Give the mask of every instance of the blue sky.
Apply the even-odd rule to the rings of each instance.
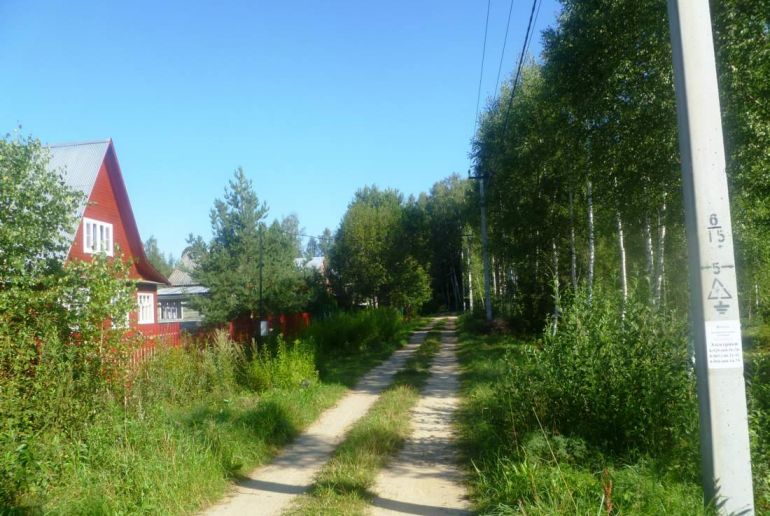
[[[23,132],[49,143],[113,138],[142,238],[156,235],[161,249],[179,256],[189,232],[210,237],[209,210],[238,165],[243,167],[261,200],[270,205],[270,219],[296,213],[307,234],[319,234],[326,226],[335,230],[355,190],[370,183],[415,195],[453,172],[466,173],[473,128],[487,1],[358,1],[150,1],[4,0],[0,2],[0,131],[6,134],[21,124]],[[493,94],[508,10],[509,0],[492,0],[481,103]],[[502,75],[508,77],[520,51],[531,3],[515,0]],[[557,0],[543,0],[531,53],[540,54],[540,30],[555,23]]]

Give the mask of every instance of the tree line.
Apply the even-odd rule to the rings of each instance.
[[[686,253],[671,51],[665,1],[565,0],[557,26],[543,33],[544,50],[541,63],[530,62],[524,69],[514,97],[509,81],[482,114],[472,151],[477,172],[486,178],[495,289],[504,307],[517,307],[532,319],[543,320],[550,314],[558,317],[559,301],[565,289],[576,290],[581,284],[591,293],[597,283],[618,293],[623,304],[634,294],[657,306],[687,307]],[[764,3],[727,1],[716,4],[713,15],[736,241],[740,286],[744,312],[751,317],[760,309],[767,294],[770,251],[768,243],[770,167],[770,113],[768,109],[770,66],[768,12]]]
[[[476,176],[485,181],[488,209],[491,286],[496,311],[533,330],[558,319],[563,301],[580,288],[586,289],[589,301],[597,288],[616,294],[622,308],[632,295],[653,306],[687,309],[685,235],[671,50],[665,0],[564,0],[557,25],[543,32],[543,57],[526,62],[519,77],[511,77],[482,111],[471,151]],[[223,200],[217,201],[212,212],[212,241],[189,240],[200,264],[197,276],[213,291],[202,307],[212,320],[255,311],[259,234],[264,238],[264,301],[271,310],[295,310],[327,293],[339,307],[394,306],[405,311],[481,309],[484,303],[479,230],[479,184],[455,174],[436,183],[427,193],[406,197],[399,190],[366,186],[356,192],[334,235],[327,231],[322,251],[316,240],[307,245],[326,256],[325,277],[316,279],[312,289],[293,263],[303,252],[298,241],[299,225],[297,219],[263,223],[268,208],[259,202],[242,172],[238,172]],[[764,2],[728,0],[714,5],[713,17],[742,310],[750,318],[765,310],[770,274],[770,102],[770,24]]]

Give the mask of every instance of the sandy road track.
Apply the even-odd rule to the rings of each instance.
[[[396,372],[403,368],[405,362],[415,349],[424,341],[429,329],[414,331],[405,347],[395,352],[388,360],[365,375],[356,387],[333,407],[324,412],[311,426],[289,445],[268,465],[257,468],[245,478],[237,482],[232,493],[220,502],[202,513],[209,516],[242,515],[279,515],[290,504],[294,497],[305,492],[312,486],[313,478],[326,462],[347,431],[359,418],[363,416],[377,399],[382,391],[390,385]]]

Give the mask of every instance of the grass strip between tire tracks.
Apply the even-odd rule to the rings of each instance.
[[[427,335],[425,340],[408,360],[402,370],[397,373],[391,386],[385,390],[363,418],[351,428],[331,459],[320,472],[311,491],[297,500],[287,514],[298,515],[337,514],[362,514],[374,495],[370,490],[380,469],[402,448],[411,431],[409,421],[412,408],[419,399],[420,391],[430,376],[431,363],[440,346],[440,329],[444,324],[439,322]]]

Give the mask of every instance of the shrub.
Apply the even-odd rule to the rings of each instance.
[[[537,428],[532,406],[544,425],[562,433],[581,437],[605,450],[623,455],[653,454],[657,456],[663,451],[677,464],[697,464],[697,404],[694,379],[687,354],[687,328],[684,319],[673,314],[658,311],[641,302],[629,301],[621,314],[619,300],[595,291],[593,302],[589,304],[586,293],[579,293],[564,310],[556,334],[547,329],[542,343],[509,359],[510,369],[506,382],[498,388],[511,408],[512,424],[525,428]]]
[[[262,391],[274,388],[289,388],[316,382],[319,376],[315,368],[314,346],[312,339],[304,340],[295,340],[293,344],[287,345],[283,338],[279,335],[275,346],[265,346],[256,353],[248,368],[248,377],[250,386],[256,390]]]
[[[193,345],[177,348],[160,348],[152,358],[141,363],[135,371],[130,392],[132,402],[139,408],[152,403],[161,402],[183,405],[191,398],[204,396],[213,392],[225,394],[237,391],[248,367],[248,363],[242,346],[229,338],[225,331],[215,333],[210,343]]]
[[[379,308],[350,313],[340,312],[324,320],[314,322],[305,330],[305,335],[312,338],[320,350],[325,352],[340,351],[363,351],[374,345],[394,340],[403,328],[403,318],[396,309]]]
[[[748,395],[753,468],[754,486],[758,512],[763,511],[770,511],[770,354],[756,354],[751,361],[747,370],[749,381]]]

